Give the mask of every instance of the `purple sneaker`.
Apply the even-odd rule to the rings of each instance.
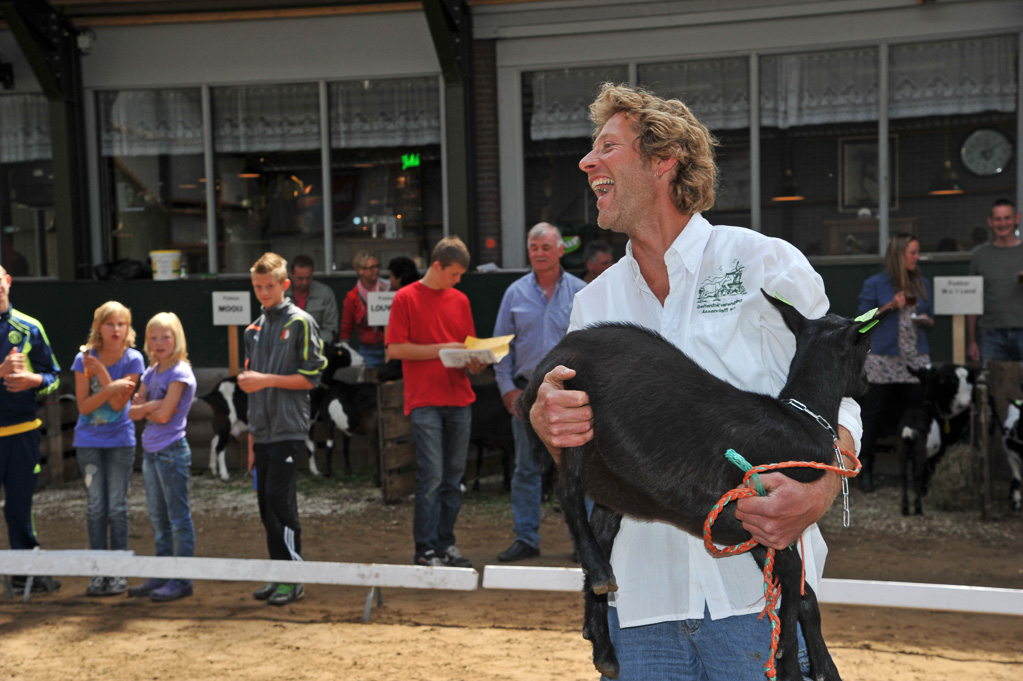
[[[190,596],[194,593],[192,584],[176,580],[169,580],[164,586],[150,593],[150,599],[156,602],[167,602]]]
[[[144,584],[132,587],[128,589],[128,597],[145,597],[164,586],[167,582],[167,580],[161,579],[149,578]]]

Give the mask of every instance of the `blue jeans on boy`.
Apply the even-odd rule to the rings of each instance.
[[[385,352],[385,348],[382,343],[377,345],[363,345],[359,347],[358,352],[363,357],[366,367],[381,367],[386,363]]]
[[[454,526],[462,504],[461,482],[465,471],[471,427],[471,407],[427,407],[414,408],[410,413],[417,466],[413,528],[416,559],[432,549],[439,555],[455,543]]]
[[[1023,361],[1023,329],[1017,328],[992,328],[990,329],[979,329],[981,357],[983,361]]]
[[[740,615],[712,621],[706,606],[702,620],[680,620],[620,629],[616,607],[608,607],[610,634],[620,666],[618,681],[646,681],[654,678],[660,681],[765,681],[764,665],[770,652],[771,624],[767,618],[759,619],[757,614]],[[809,664],[802,632],[798,631],[798,658],[804,679],[809,675]]]
[[[514,518],[514,530],[517,540],[538,549],[540,545],[541,536],[539,532],[541,511],[542,483],[542,467],[533,457],[524,422],[515,416],[511,416],[512,428],[515,446],[515,466],[511,486],[511,500]]]
[[[128,546],[129,524],[127,493],[135,455],[135,446],[125,447],[78,447],[76,454],[87,493],[87,522],[90,550],[126,550]],[[109,525],[109,544],[107,533]]]
[[[158,452],[144,452],[142,469],[150,518],[155,541],[157,556],[193,557],[195,547],[195,533],[189,505],[189,474],[191,463],[191,452],[186,438],[182,438]],[[178,580],[189,584],[191,580]]]

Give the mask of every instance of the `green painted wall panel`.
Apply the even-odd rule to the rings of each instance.
[[[15,280],[10,296],[15,307],[38,319],[44,324],[59,361],[65,369],[69,367],[78,348],[87,337],[94,309],[110,298],[119,300],[132,310],[134,326],[139,336],[137,345],[141,349],[145,324],[152,315],[161,311],[173,311],[181,317],[189,344],[190,357],[195,367],[223,367],[228,365],[228,327],[212,327],[212,291],[251,290],[248,280],[237,278],[224,279],[195,279],[167,281],[82,282],[64,282]],[[460,287],[470,298],[478,337],[489,337],[492,333],[500,301],[507,286],[522,275],[522,271],[464,275]],[[862,282],[881,268],[877,263],[817,265],[832,303],[832,311],[848,316],[855,312]],[[933,361],[950,361],[952,351],[951,318],[939,317],[929,334]],[[929,277],[967,274],[968,262],[961,262],[922,263],[923,272]],[[320,278],[334,290],[339,302],[355,283],[355,277]],[[254,312],[259,308],[253,295],[250,299]]]

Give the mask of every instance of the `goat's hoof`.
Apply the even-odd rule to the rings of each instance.
[[[902,515],[904,516],[908,516],[910,515],[908,507],[903,506],[905,507],[902,508]]]
[[[611,592],[615,592],[619,589],[616,582],[613,578],[603,582],[598,582],[591,580],[591,590],[594,595],[602,595]]]
[[[599,656],[595,650],[594,655],[594,667],[605,677],[611,679],[617,679],[620,672],[620,666],[613,651],[607,651]]]

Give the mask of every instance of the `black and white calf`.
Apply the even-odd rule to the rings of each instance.
[[[229,479],[225,458],[225,452],[228,442],[233,438],[237,438],[248,431],[248,395],[238,387],[236,375],[218,381],[210,393],[199,398],[211,405],[213,413],[213,426],[214,434],[211,444],[209,466],[211,473],[225,481]],[[345,342],[332,344],[326,353],[328,364],[320,379],[328,385],[315,387],[311,394],[311,426],[315,425],[317,418],[325,412],[319,405],[331,385],[338,382],[333,378],[336,371],[343,368],[364,366],[364,359]],[[309,470],[314,475],[321,475],[314,457],[316,444],[312,439],[312,426],[306,440],[306,446],[309,453]],[[335,420],[346,421],[343,412]],[[330,464],[329,455],[327,466],[329,472]],[[332,448],[333,441],[329,440]]]
[[[1010,501],[1012,510],[1019,512],[1023,506],[1023,491],[1020,486],[1023,481],[1023,426],[1021,426],[1020,417],[1023,401],[1018,399],[1012,401],[1009,405],[1006,419],[1004,423],[1003,447],[1012,473],[1012,480],[1010,484]]]
[[[558,364],[577,371],[564,387],[587,392],[593,415],[593,439],[582,447],[564,449],[559,459],[559,491],[569,531],[585,572],[584,637],[592,642],[594,664],[605,676],[616,678],[620,669],[608,631],[606,594],[619,588],[609,560],[622,515],[644,520],[666,521],[695,536],[702,536],[705,519],[722,496],[742,483],[743,472],[725,457],[734,448],[753,466],[787,460],[836,464],[834,433],[817,419],[836,425],[842,397],[860,395],[868,388],[863,368],[870,346],[871,321],[852,321],[832,315],[808,321],[793,307],[764,294],[796,337],[796,349],[785,385],[778,398],[741,390],[707,372],[662,337],[639,326],[605,323],[567,334],[539,365],[518,401],[521,412],[529,415],[544,376]],[[819,681],[834,681],[840,678],[822,637],[817,599],[809,584],[801,595],[801,561],[795,547],[775,553],[774,573],[781,587],[780,640],[776,657],[780,681],[802,680],[797,654],[797,620],[802,627],[813,678]],[[714,542],[727,545],[741,544],[750,538],[729,503],[720,514],[714,529]],[[820,469],[802,467],[781,469],[784,474],[804,483],[824,475]],[[769,549],[759,545],[750,552],[762,568]],[[531,433],[534,453],[547,457],[543,444]],[[596,503],[587,522],[585,495]]]
[[[947,364],[936,369],[930,366],[919,369],[908,368],[910,372],[919,378],[923,387],[922,407],[907,410],[900,421],[897,431],[899,468],[902,487],[902,515],[910,515],[908,488],[911,480],[915,494],[914,511],[916,515],[922,514],[922,497],[926,495],[929,482],[939,461],[944,455],[948,446],[960,440],[969,427],[976,372],[954,364]]]

